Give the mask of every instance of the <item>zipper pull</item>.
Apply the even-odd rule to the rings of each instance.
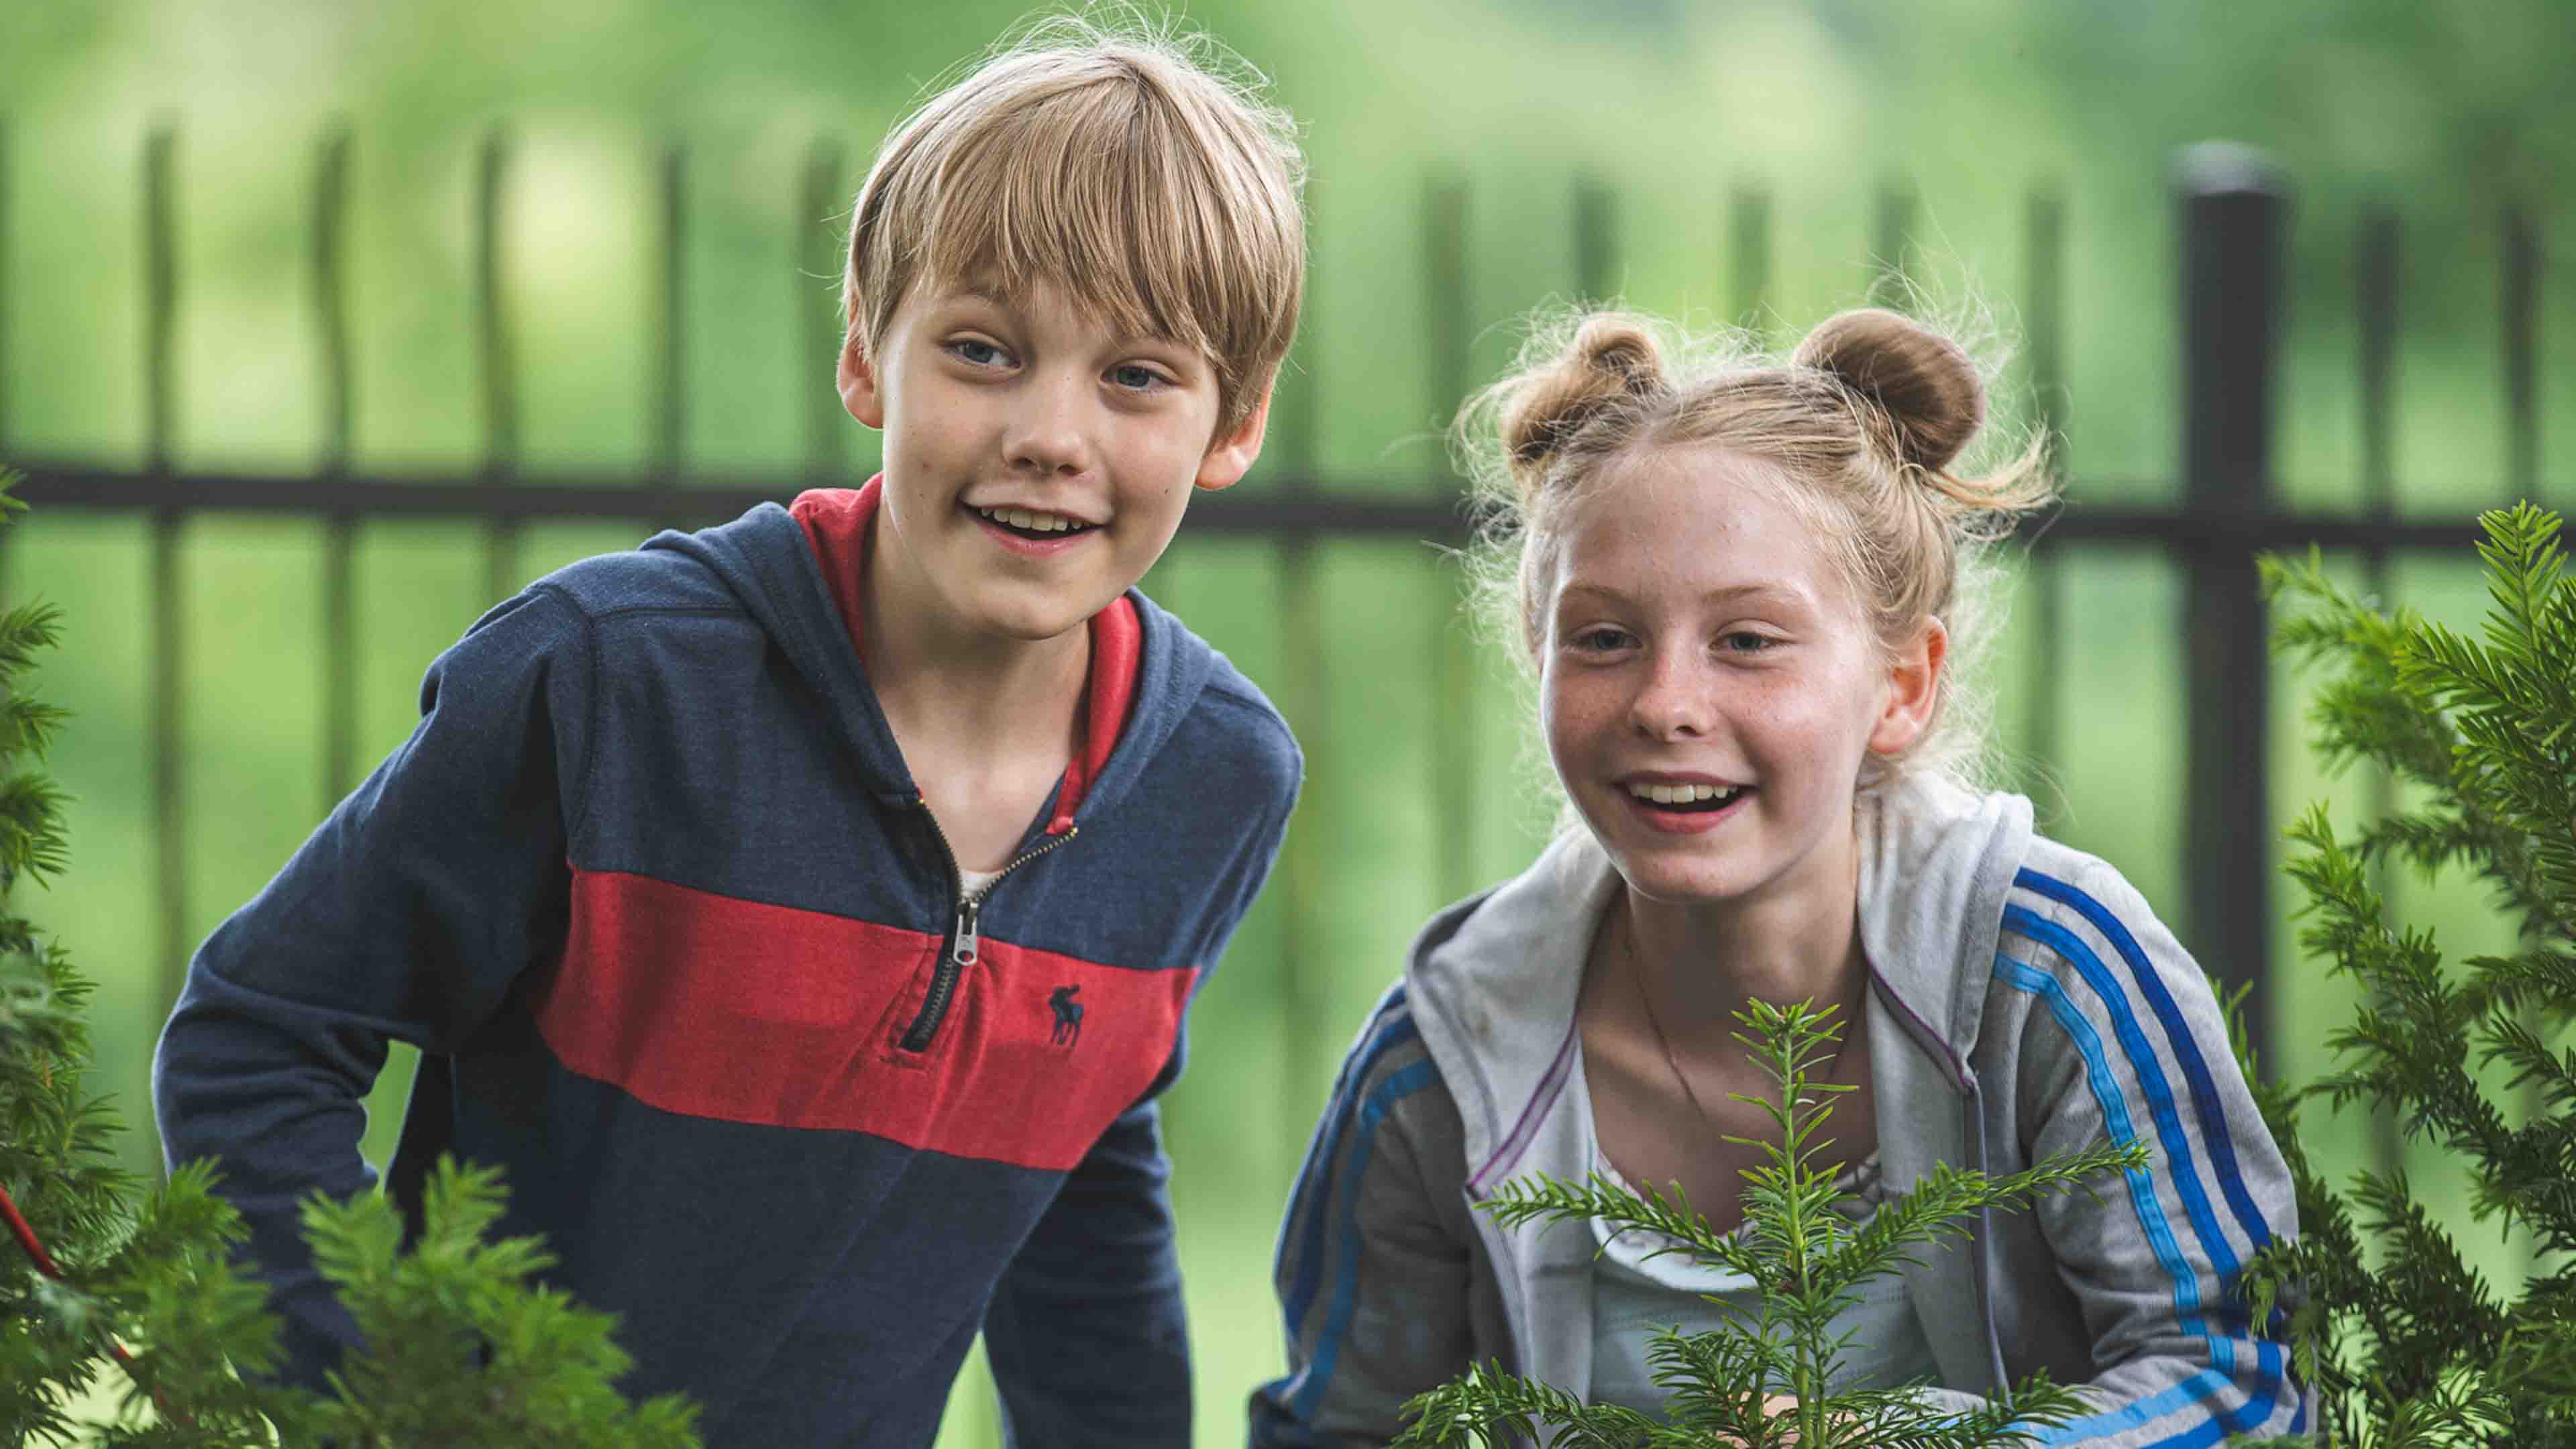
[[[971,897],[960,900],[956,921],[951,961],[960,967],[974,964],[978,956],[978,920],[981,903]]]

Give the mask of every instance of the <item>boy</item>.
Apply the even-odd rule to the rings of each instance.
[[[443,1152],[507,1169],[510,1232],[541,1232],[562,1261],[552,1281],[620,1317],[630,1393],[689,1392],[709,1446],[923,1445],[979,1327],[1019,1444],[1182,1445],[1191,1425],[1186,1343],[1154,1098],[1180,1070],[1183,1008],[1267,874],[1303,769],[1277,712],[1226,661],[1131,587],[1166,547],[1191,492],[1231,485],[1259,455],[1271,383],[1293,332],[1304,267],[1298,157],[1286,120],[1160,41],[1126,41],[1071,22],[1043,30],[930,101],[886,142],[853,214],[838,385],[850,413],[886,436],[879,478],[565,568],[491,611],[429,670],[419,729],[201,949],[158,1051],[155,1095],[170,1161],[215,1156],[288,1318],[293,1377],[314,1383],[354,1335],[298,1240],[297,1201],[365,1190],[361,1100],[394,1038],[424,1051],[387,1188],[415,1212],[425,1168]]]

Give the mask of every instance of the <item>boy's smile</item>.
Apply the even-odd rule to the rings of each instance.
[[[846,345],[840,364],[841,396],[854,417],[885,432],[883,523],[869,552],[873,589],[934,636],[1045,641],[1068,635],[1139,579],[1169,545],[1193,489],[1221,489],[1238,480],[1260,452],[1266,405],[1229,437],[1217,438],[1218,384],[1210,359],[1166,338],[1121,335],[1054,285],[1040,280],[1015,297],[998,288],[926,281],[897,308],[875,358],[862,337]]]

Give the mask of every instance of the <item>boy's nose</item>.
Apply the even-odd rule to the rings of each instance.
[[[1015,410],[1005,441],[1006,455],[1014,468],[1041,473],[1080,473],[1087,464],[1087,446],[1081,420],[1088,389],[1088,378],[1078,381],[1066,379],[1036,380],[1022,390],[1022,406]]]

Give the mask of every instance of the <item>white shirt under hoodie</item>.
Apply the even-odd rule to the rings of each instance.
[[[2279,1343],[2250,1323],[2238,1279],[2253,1250],[2297,1232],[2291,1180],[2231,1054],[2223,1017],[2204,974],[2113,867],[2033,833],[2028,801],[1911,779],[1860,804],[1859,930],[1873,981],[1865,1003],[1886,1190],[1899,1194],[1942,1162],[2004,1175],[2104,1139],[2147,1143],[2149,1167],[2021,1210],[1984,1213],[1960,1247],[1925,1251],[1902,1283],[1938,1366],[1926,1396],[1963,1411],[2040,1368],[2090,1397],[2095,1411],[2038,1442],[2169,1449],[2304,1432],[2312,1415]],[[1538,1172],[1581,1181],[1596,1155],[1574,1011],[1586,946],[1620,879],[1596,843],[1579,831],[1559,839],[1521,876],[1435,915],[1345,1060],[1283,1220],[1276,1265],[1289,1371],[1251,1394],[1251,1446],[1381,1445],[1400,1432],[1405,1401],[1489,1359],[1583,1398],[1592,1390],[1596,1239],[1587,1223],[1539,1220],[1508,1230],[1474,1207],[1506,1179]]]

